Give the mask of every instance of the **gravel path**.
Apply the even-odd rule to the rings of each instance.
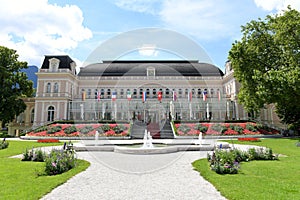
[[[115,200],[120,199],[125,200],[144,199],[142,200],[176,199],[207,199],[212,200],[225,199],[212,185],[201,177],[198,172],[194,171],[191,163],[200,158],[206,157],[206,152],[201,152],[181,152],[168,154],[150,155],[135,155],[121,154],[110,152],[78,152],[79,157],[91,162],[91,166],[85,171],[75,176],[64,184],[56,188],[50,193],[42,198],[43,200],[76,199],[104,199]]]

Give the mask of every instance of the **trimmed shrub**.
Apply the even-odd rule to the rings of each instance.
[[[96,128],[96,132],[97,130],[99,134],[103,134],[105,132],[102,127],[103,126],[100,126]]]
[[[182,126],[181,124],[178,128],[178,130],[186,134],[192,129],[188,126],[184,124]]]
[[[86,126],[84,127],[80,129],[79,128],[80,133],[84,134],[88,134],[90,132],[94,129],[92,126]]]
[[[42,132],[43,131],[47,131],[48,129],[48,127],[46,126],[43,126],[39,127],[33,130],[34,133]]]
[[[111,129],[109,125],[107,124],[105,124],[101,126],[102,130],[105,132],[109,131]]]
[[[113,129],[116,134],[120,134],[121,133],[127,129],[124,125],[118,125],[114,127],[113,128]]]
[[[198,122],[195,126],[195,129],[198,130],[203,133],[206,133],[208,129],[208,127],[203,125],[199,123]]]
[[[0,141],[0,150],[3,149],[7,148],[9,145],[9,144],[6,140],[6,139],[5,137],[2,141],[1,143]]]
[[[257,132],[257,128],[252,124],[251,123],[247,123],[246,125],[246,129],[248,129],[248,130],[253,132]]]
[[[76,126],[70,126],[64,129],[64,133],[69,134],[73,134],[71,133],[77,132],[77,130]]]
[[[234,130],[240,134],[242,134],[244,129],[245,128],[240,127],[242,126],[237,125],[233,126],[233,129],[231,130]]]
[[[212,124],[214,125],[210,128],[213,130],[218,132],[223,133],[226,131],[227,131],[227,127],[225,125],[217,124]]]
[[[48,134],[52,134],[58,132],[62,130],[62,126],[54,126],[50,128],[47,132]]]

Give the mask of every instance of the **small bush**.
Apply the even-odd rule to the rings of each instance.
[[[206,133],[208,129],[208,127],[203,125],[199,123],[195,125],[195,129],[198,130],[203,133]]]
[[[40,162],[44,162],[45,160],[46,154],[40,149],[38,149],[34,150],[33,148],[30,150],[26,149],[24,153],[23,152],[23,156],[22,161],[29,161]]]
[[[39,127],[33,130],[35,131],[32,132],[36,133],[44,131],[47,131],[48,129],[48,127],[46,126],[42,126],[40,127]]]
[[[0,132],[0,138],[8,138],[15,137],[10,135],[9,135],[7,131],[4,131]]]
[[[236,125],[232,127],[234,128],[231,130],[234,130],[238,132],[240,134],[242,134],[244,129],[245,128],[240,127],[242,126]]]
[[[81,134],[87,134],[93,130],[94,128],[91,126],[86,126],[80,129],[79,130]]]
[[[110,130],[110,126],[106,124],[102,125],[101,127],[104,132],[108,132]]]
[[[278,155],[274,155],[272,149],[268,148],[260,148],[256,149],[254,148],[250,148],[248,151],[250,161],[251,160],[278,160]]]
[[[186,134],[192,129],[188,126],[184,124],[182,126],[181,124],[178,128],[178,130]]]
[[[246,125],[246,129],[248,129],[248,130],[253,132],[257,132],[257,128],[252,124],[251,123],[247,123]]]
[[[65,127],[64,132],[67,134],[71,134],[75,132],[77,132],[77,130],[76,126],[70,126],[66,128]]]
[[[7,148],[9,145],[9,144],[6,140],[6,139],[5,137],[2,141],[1,143],[0,141],[0,150],[3,149]]]
[[[219,124],[215,124],[211,127],[212,129],[213,130],[221,133],[225,133],[223,132],[227,131],[227,127],[224,125]]]
[[[258,149],[252,148],[247,151],[242,151],[237,149],[229,150],[231,151],[223,150],[215,150],[212,155],[208,154],[207,153],[207,158],[210,164],[211,169],[217,173],[220,174],[234,174],[238,173],[239,167],[239,163],[242,162],[254,160],[278,160],[278,156],[273,154],[272,149],[268,148],[260,148]]]
[[[37,149],[33,154],[32,161],[39,162],[44,162],[46,154],[41,149]]]
[[[232,151],[215,150],[211,157],[208,153],[208,161],[210,162],[210,166],[212,170],[219,174],[238,174],[239,164],[235,159],[235,155]]]
[[[53,149],[48,156],[45,161],[46,164],[45,169],[45,173],[48,175],[55,175],[63,173],[75,167],[76,163],[75,151],[73,149],[63,150],[65,149],[60,150],[57,150]]]
[[[124,125],[118,125],[113,128],[113,129],[116,134],[120,134],[121,133],[127,129]]]
[[[100,126],[96,128],[96,132],[97,130],[99,134],[103,134],[104,133],[104,129],[103,131],[102,126]]]
[[[47,132],[48,134],[52,134],[58,132],[62,130],[62,126],[53,126],[55,127],[51,127]]]

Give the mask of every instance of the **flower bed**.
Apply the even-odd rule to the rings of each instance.
[[[53,137],[95,137],[97,131],[98,131],[99,137],[120,137],[129,136],[130,126],[130,124],[80,124],[76,125],[72,124],[52,124],[52,125],[40,127],[26,134],[26,136]]]
[[[266,135],[270,135],[279,134],[279,131],[278,131],[274,129],[250,122],[244,123],[175,123],[173,127],[175,131],[175,134],[179,136],[198,136],[201,130],[202,134],[209,135],[262,135],[260,134]]]
[[[40,139],[36,141],[39,143],[57,143],[61,142],[57,139],[54,139],[50,138],[52,139]]]
[[[238,138],[238,141],[248,141],[255,142],[259,142],[262,141],[258,138]]]

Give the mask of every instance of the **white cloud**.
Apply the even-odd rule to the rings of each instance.
[[[156,49],[156,45],[146,44],[144,45],[140,48],[139,49],[138,51],[141,56],[148,56],[148,57],[152,56],[156,57],[158,55],[158,51]]]
[[[282,10],[286,10],[287,6],[289,5],[293,8],[299,10],[300,10],[300,1],[298,0],[254,0],[254,1],[258,8],[259,7],[267,11],[271,11],[276,10],[277,12],[281,12]]]
[[[175,0],[145,1],[137,0],[131,1],[121,0],[117,0],[116,4],[121,8],[132,11],[150,13],[160,18],[164,26],[169,29],[192,35],[199,39],[207,40],[223,38],[234,35],[233,30],[234,26],[239,28],[240,24],[236,25],[234,23],[241,17],[237,17],[233,9],[240,9],[235,6],[240,0],[235,0],[230,3],[226,0],[210,1],[212,0]]]
[[[130,0],[132,1],[124,0],[115,0],[115,5],[123,9],[133,11],[142,13],[155,14],[158,12],[158,5],[160,4],[161,0]]]
[[[166,24],[166,26],[176,29],[180,31],[187,32],[190,34],[195,35],[199,38],[204,39],[209,39],[222,37],[227,36],[231,29],[231,22],[226,20],[229,13],[226,13],[226,5],[223,1],[215,2],[217,1],[205,0],[198,1],[194,0],[165,0],[160,15],[162,19]]]
[[[47,0],[30,0],[24,1],[12,0],[10,1],[0,0],[1,7],[0,8],[0,37],[1,45],[17,50],[17,52],[20,56],[20,60],[26,61],[30,64],[40,65],[44,55],[53,54],[67,54],[66,52],[77,47],[78,42],[88,39],[92,37],[92,32],[87,28],[83,26],[83,17],[82,12],[77,6],[73,5],[58,6],[49,4]]]

